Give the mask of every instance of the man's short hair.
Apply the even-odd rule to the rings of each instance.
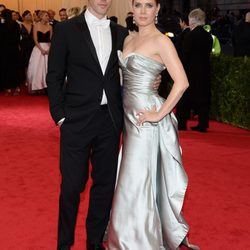
[[[65,11],[67,11],[66,8],[61,8],[59,11],[59,13],[63,11],[67,12]]]
[[[197,8],[193,10],[189,13],[188,18],[191,19],[192,19],[192,21],[198,25],[204,25],[206,20],[206,15],[204,11],[199,8]]]
[[[186,13],[182,14],[179,16],[179,19],[187,25],[189,25],[189,23],[188,14]]]

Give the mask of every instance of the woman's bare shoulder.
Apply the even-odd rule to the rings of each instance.
[[[157,43],[162,44],[167,44],[165,43],[169,44],[172,43],[171,39],[167,36],[161,33],[159,33],[156,37],[156,39]]]

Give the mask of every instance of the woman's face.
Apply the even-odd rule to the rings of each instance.
[[[44,13],[41,17],[41,20],[47,23],[48,21],[49,23],[49,17],[48,13]]]
[[[155,18],[158,13],[160,6],[161,5],[157,4],[155,0],[134,0],[133,3],[133,9],[134,19],[137,25],[140,26],[146,26],[155,22]]]

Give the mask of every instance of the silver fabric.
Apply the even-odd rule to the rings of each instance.
[[[187,224],[182,215],[182,208],[185,194],[187,187],[188,179],[182,164],[181,151],[178,140],[177,127],[177,122],[173,112],[157,123],[146,123],[142,126],[137,125],[137,116],[136,114],[139,109],[152,109],[154,105],[159,110],[164,101],[152,87],[154,79],[165,67],[161,63],[137,53],[131,53],[127,58],[123,59],[122,52],[118,51],[119,60],[123,75],[123,98],[125,126],[123,136],[123,141],[122,156],[116,189],[114,197],[108,234],[107,250],[158,250],[177,249],[185,238],[189,229]]]

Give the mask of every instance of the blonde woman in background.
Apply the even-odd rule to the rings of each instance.
[[[46,92],[44,91],[47,87],[46,81],[47,67],[48,55],[50,47],[50,43],[52,35],[52,27],[49,23],[49,16],[47,11],[40,11],[38,15],[41,21],[34,25],[33,34],[35,45],[32,52],[29,63],[27,74],[28,90],[30,94],[40,94]]]
[[[72,18],[81,14],[82,10],[80,7],[74,7],[67,9],[67,13],[68,19]]]

